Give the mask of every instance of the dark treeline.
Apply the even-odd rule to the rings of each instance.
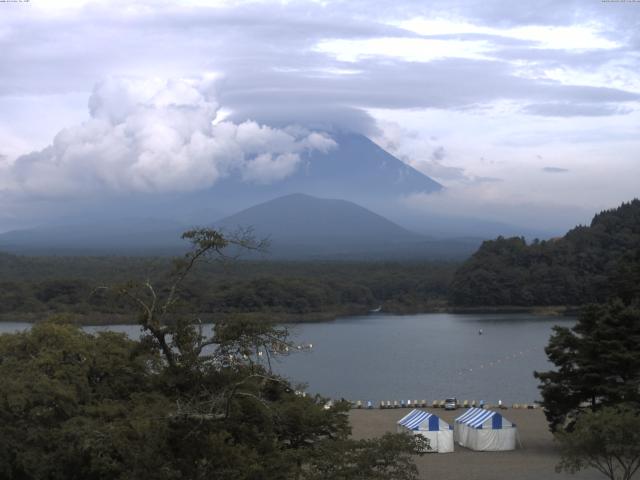
[[[520,306],[541,305],[580,305],[603,302],[613,297],[619,297],[627,303],[640,294],[640,200],[636,200],[596,215],[589,226],[579,226],[568,232],[564,237],[547,241],[537,241],[527,244],[523,238],[499,238],[493,241],[484,242],[480,249],[457,271],[451,286],[449,299],[455,305],[516,305]]]
[[[381,305],[389,312],[406,313],[438,308],[445,302],[448,286],[458,265],[453,263],[421,262],[409,263],[397,262],[295,262],[242,261],[221,265],[201,264],[184,285],[180,309],[184,311],[199,312],[205,317],[220,314],[239,314],[282,321],[321,320],[344,314],[359,314]],[[158,281],[172,268],[167,258],[123,257],[28,257],[0,254],[0,318],[7,320],[41,319],[45,315],[65,312],[77,315],[80,321],[87,323],[130,321],[129,306],[122,298],[101,287],[119,285],[131,280],[142,281],[148,278]]]

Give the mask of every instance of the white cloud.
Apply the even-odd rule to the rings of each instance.
[[[471,179],[465,172],[464,168],[455,165],[451,165],[447,149],[434,138],[426,138],[417,131],[404,128],[398,123],[389,121],[378,120],[381,134],[373,140],[383,148],[412,167],[446,186],[453,182],[470,181]]]
[[[431,18],[416,17],[393,24],[421,35],[483,34],[533,42],[536,48],[558,50],[579,50],[612,49],[619,47],[621,43],[608,39],[604,34],[604,27],[596,22],[566,26],[540,25],[527,25],[509,28],[491,27],[474,24],[463,19]]]
[[[254,159],[247,162],[243,172],[243,179],[257,183],[270,183],[273,181],[279,180],[293,173],[300,159],[298,154],[289,153],[281,154],[276,156],[269,153],[257,155]]]
[[[484,41],[443,40],[416,38],[400,38],[388,37],[386,38],[360,39],[354,40],[338,39],[321,41],[315,46],[316,51],[333,55],[337,60],[345,62],[356,62],[363,59],[379,56],[401,59],[412,62],[427,62],[444,58],[489,59],[490,45]]]
[[[565,50],[583,50],[606,49],[614,49],[620,46],[619,43],[608,39],[602,35],[601,28],[598,24],[578,25],[568,26],[547,26],[531,25],[514,28],[505,31],[506,35],[517,39],[528,40],[535,42],[537,48]]]
[[[508,111],[489,111],[478,114],[434,109],[416,110],[407,115],[389,110],[369,110],[381,126],[382,134],[376,141],[419,170],[436,178],[446,187],[442,192],[406,199],[406,205],[417,212],[482,218],[543,229],[562,231],[589,219],[596,211],[613,207],[638,195],[637,180],[640,176],[640,162],[628,161],[638,153],[637,127],[631,127],[627,117],[534,118]],[[562,175],[551,175],[543,168],[551,166],[568,171]],[[630,117],[637,126],[640,113],[631,113]]]
[[[329,151],[336,143],[323,134],[293,129],[278,129],[248,121],[237,124],[225,120],[214,123],[220,109],[215,99],[212,78],[191,79],[171,79],[112,78],[97,84],[89,100],[90,118],[80,124],[62,130],[55,137],[52,144],[43,150],[19,157],[11,164],[4,162],[4,188],[14,192],[42,195],[60,195],[91,194],[97,191],[120,192],[136,191],[143,192],[189,191],[209,187],[221,178],[237,170],[243,179],[257,183],[267,183],[284,178],[294,172],[304,151],[312,150]]]
[[[554,205],[584,206],[591,211],[637,195],[640,104],[632,94],[640,92],[638,7],[577,0],[517,2],[501,0],[396,1],[358,2],[160,0],[124,1],[42,0],[3,8],[0,29],[3,80],[0,86],[0,188],[40,201],[40,195],[133,191],[148,192],[204,188],[233,173],[251,183],[275,181],[295,168],[305,149],[329,150],[335,144],[325,136],[285,125],[296,123],[315,129],[343,129],[376,134],[374,117],[382,131],[376,141],[418,169],[454,190],[468,188],[470,192],[500,192],[500,199],[477,212],[489,216],[503,204],[526,205],[522,197],[548,206],[548,217],[555,217]],[[86,100],[94,80],[112,75],[121,76],[96,87],[87,121]],[[566,175],[546,175],[541,168],[551,165],[570,170]],[[394,138],[384,121],[403,126]],[[49,149],[42,150],[64,125],[76,125],[60,133]],[[224,75],[214,88],[210,70]],[[477,197],[461,195],[473,210]],[[37,151],[12,166],[17,156],[33,150]],[[171,84],[154,76],[184,78]],[[500,185],[481,179],[502,178]],[[146,77],[129,81],[121,75]],[[6,195],[0,202],[8,210]]]

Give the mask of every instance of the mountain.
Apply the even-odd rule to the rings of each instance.
[[[336,149],[325,154],[317,152],[307,157],[296,173],[283,181],[279,187],[284,190],[292,190],[326,198],[342,198],[364,204],[377,203],[416,193],[430,193],[443,189],[441,185],[387,152],[365,136],[350,134],[334,134],[332,137],[338,145]]]
[[[64,225],[43,226],[34,228],[10,231],[0,234],[0,251],[46,255],[56,254],[67,255],[102,255],[107,254],[150,255],[172,254],[185,249],[185,242],[180,239],[181,233],[188,229],[188,226],[171,221],[143,218],[125,218],[118,220],[112,220],[103,222],[75,223]]]
[[[381,216],[352,202],[334,199],[323,199],[304,194],[290,194],[260,204],[241,211],[215,223],[227,228],[239,225],[253,227],[256,233],[269,236],[276,241],[299,242],[319,244],[328,241],[364,241],[376,243],[399,241],[416,241],[422,237],[403,228]]]
[[[521,237],[505,238],[484,242],[481,247],[456,273],[449,292],[452,302],[459,305],[579,305],[595,302],[603,302],[612,297],[619,297],[628,302],[635,298],[640,298],[640,200],[636,199],[615,209],[604,211],[594,216],[589,226],[579,226],[571,230],[563,237],[529,244]]]
[[[352,202],[343,200],[323,199],[303,194],[291,194],[268,201],[241,211],[216,223],[216,227],[231,231],[239,227],[252,227],[257,237],[268,237],[271,242],[268,257],[275,258],[386,259],[393,258],[458,258],[467,256],[480,243],[478,239],[467,239],[440,241],[431,239],[412,232],[369,210]]]
[[[548,238],[547,232],[527,232],[517,227],[484,221],[478,218],[467,219],[417,211],[408,207],[405,202],[406,197],[418,193],[433,193],[444,189],[440,184],[401,161],[363,135],[332,132],[330,135],[337,145],[325,153],[318,151],[301,153],[301,158],[296,170],[286,178],[266,184],[246,181],[238,172],[221,178],[211,187],[191,192],[153,192],[121,193],[116,196],[98,192],[80,202],[75,199],[62,198],[50,201],[27,214],[9,216],[11,223],[0,224],[0,230],[58,227],[63,234],[70,226],[80,227],[77,235],[84,236],[83,227],[91,223],[98,230],[105,224],[109,230],[128,229],[131,222],[122,219],[124,211],[128,218],[143,219],[152,218],[162,222],[184,225],[205,225],[257,204],[290,194],[301,193],[322,198],[338,198],[356,203],[421,234],[442,239],[454,237],[477,237],[488,238],[522,232],[528,237]],[[21,241],[18,235],[0,242],[0,247],[9,245],[11,249],[20,248]],[[53,231],[51,239],[57,238],[59,234]],[[96,246],[103,240],[98,235]],[[144,243],[138,242],[135,248],[140,248]],[[86,243],[93,244],[92,239],[88,237]]]
[[[304,194],[289,194],[248,208],[209,225],[231,232],[240,227],[251,227],[257,237],[269,237],[271,245],[267,254],[243,254],[245,258],[292,259],[372,260],[395,259],[459,259],[468,257],[482,241],[476,238],[439,240],[416,234],[361,206],[345,200],[322,199]],[[72,255],[174,255],[182,253],[188,245],[180,239],[181,233],[193,226],[154,219],[132,219],[118,221],[43,227],[0,233],[0,250],[14,253]]]
[[[430,193],[443,189],[441,185],[390,154],[366,137],[358,134],[340,134],[332,133],[331,136],[338,146],[325,153],[318,151],[303,154],[295,172],[284,179],[267,184],[247,182],[237,172],[223,179],[209,189],[185,195],[183,199],[186,209],[192,209],[192,205],[214,205],[219,209],[228,209],[230,213],[281,196],[297,193],[302,193],[323,198],[337,198],[351,201],[375,210],[383,206],[396,205],[400,198],[416,193]]]

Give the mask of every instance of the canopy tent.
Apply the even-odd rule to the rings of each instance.
[[[471,408],[462,415],[455,419],[455,429],[454,433],[455,441],[460,445],[478,451],[495,451],[514,450],[516,446],[517,429],[515,424],[507,420],[499,413],[494,411],[477,408]]]
[[[397,431],[411,433],[415,435],[421,435],[425,437],[429,440],[429,452],[448,453],[454,451],[453,434],[453,427],[435,415],[426,411],[414,409],[408,414],[397,422]]]

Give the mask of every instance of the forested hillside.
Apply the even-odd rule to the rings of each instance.
[[[535,305],[581,305],[593,302],[602,302],[612,297],[619,297],[628,302],[640,294],[640,200],[636,199],[615,209],[604,211],[596,215],[589,226],[578,226],[567,233],[564,237],[547,241],[535,241],[528,245],[523,238],[502,238],[484,242],[480,248],[456,273],[450,288],[450,302],[456,305],[485,305],[489,306],[508,305],[526,306]]]
[[[329,319],[346,314],[362,314],[382,304],[386,312],[406,313],[422,311],[439,307],[446,301],[447,288],[459,264],[441,262],[281,262],[237,261],[224,265],[217,263],[199,265],[185,284],[180,310],[187,312],[199,312],[204,315],[235,314],[280,321],[297,321]],[[148,279],[161,285],[171,267],[170,259],[143,257],[34,257],[0,254],[0,320],[41,320],[54,313],[73,313],[83,323],[132,322],[129,305],[120,297],[97,287],[118,285],[130,281],[144,281]]]

